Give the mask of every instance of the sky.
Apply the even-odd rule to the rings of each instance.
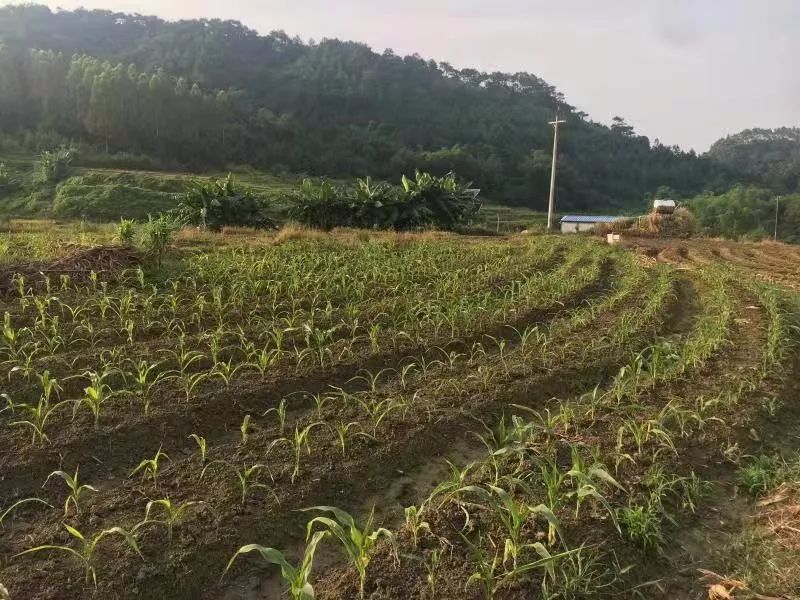
[[[608,124],[615,114],[624,117],[639,133],[703,153],[717,138],[751,127],[800,126],[800,0],[306,0],[61,0],[47,3],[52,9],[97,8],[157,15],[165,19],[200,18],[235,19],[262,33],[280,29],[304,39],[338,38],[365,42],[381,53],[387,47],[399,54],[418,54],[464,68],[532,72],[560,90],[568,102],[589,114],[591,119]]]

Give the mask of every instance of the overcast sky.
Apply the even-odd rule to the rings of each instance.
[[[608,123],[613,115],[621,115],[640,132],[665,143],[705,151],[716,138],[751,127],[799,126],[800,116],[800,0],[295,0],[63,0],[45,3],[54,8],[100,8],[157,15],[169,19],[204,17],[239,20],[262,33],[279,28],[304,39],[332,37],[366,42],[378,51],[389,47],[399,54],[420,53],[423,57],[484,70],[529,71],[545,79],[565,94],[567,101],[588,113],[595,120]]]

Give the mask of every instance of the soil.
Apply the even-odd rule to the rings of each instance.
[[[226,388],[210,387],[188,406],[174,393],[158,400],[149,416],[120,406],[95,429],[88,415],[80,412],[70,429],[52,435],[51,446],[31,449],[26,435],[6,429],[0,443],[0,506],[37,493],[58,509],[29,504],[17,510],[0,531],[0,575],[15,598],[46,599],[99,598],[278,599],[282,585],[275,569],[245,558],[220,582],[221,571],[237,547],[254,542],[283,549],[294,560],[302,551],[309,506],[330,504],[362,516],[376,506],[376,520],[389,528],[401,527],[404,507],[421,502],[449,472],[446,460],[463,467],[486,450],[473,433],[498,422],[512,403],[541,410],[608,384],[632,355],[660,339],[683,340],[693,331],[707,289],[695,270],[721,262],[789,289],[800,289],[800,251],[778,244],[739,244],[706,240],[624,239],[624,244],[647,262],[665,263],[675,270],[672,294],[655,323],[642,324],[629,347],[592,352],[592,343],[617,327],[623,314],[640,312],[651,291],[652,277],[615,307],[552,343],[564,347],[557,364],[522,359],[518,341],[509,342],[510,367],[484,389],[474,379],[479,367],[499,369],[506,361],[495,349],[473,362],[437,367],[406,390],[393,372],[378,382],[376,392],[383,398],[412,398],[413,407],[403,419],[391,414],[373,436],[352,436],[343,456],[335,432],[321,426],[314,429],[312,447],[292,485],[293,456],[286,443],[273,444],[295,428],[323,421],[342,424],[362,418],[356,405],[330,403],[318,411],[308,395],[292,403],[284,433],[272,416],[260,417],[293,392],[321,393],[334,386],[352,394],[366,391],[366,383],[352,379],[365,368],[373,372],[407,361],[423,362],[442,357],[432,342],[405,346],[374,355],[366,349],[347,363],[301,370],[277,370],[265,380],[252,375]],[[710,429],[684,443],[670,465],[685,472],[691,470],[716,483],[715,496],[669,531],[675,547],[660,557],[646,557],[619,538],[606,521],[569,524],[567,532],[601,544],[640,566],[641,580],[661,579],[662,598],[703,598],[707,590],[695,571],[705,565],[708,548],[738,529],[754,507],[735,492],[735,465],[716,453],[723,444],[738,443],[744,452],[800,448],[797,428],[800,363],[794,362],[782,376],[764,380],[726,419],[727,431]],[[40,486],[53,469],[71,470],[80,462],[81,480],[98,488],[69,519],[82,532],[120,524],[130,527],[142,519],[147,500],[169,497],[173,503],[203,500],[187,512],[170,542],[163,527],[144,525],[139,540],[144,560],[112,538],[98,550],[98,590],[85,583],[82,570],[66,556],[54,553],[8,559],[34,545],[70,542],[62,526],[64,490],[60,480]],[[760,368],[768,321],[763,307],[744,285],[734,287],[736,314],[729,333],[733,343],[720,348],[707,362],[647,394],[644,403],[659,407],[676,398],[714,397]],[[609,261],[598,278],[559,303],[520,315],[514,321],[447,342],[447,351],[466,353],[475,343],[535,324],[545,331],[592,302],[603,303],[619,274]],[[424,574],[406,531],[399,532],[399,546],[406,552],[399,565],[385,547],[369,568],[368,597],[383,600],[426,596]],[[8,267],[0,275],[0,294],[12,289],[11,274],[22,269],[31,282],[41,273],[85,278],[92,271],[109,275],[139,263],[136,253],[119,247],[97,247],[49,264]],[[315,565],[317,596],[323,599],[356,598],[357,580],[334,545],[322,546]],[[477,587],[463,588],[470,572],[463,547],[443,558],[437,598],[477,599]],[[225,460],[238,465],[268,464],[243,507],[235,473],[227,467],[203,469],[190,433],[202,434],[209,443],[209,460]],[[135,464],[161,446],[169,453],[156,484],[129,475]],[[455,510],[435,515],[430,528],[446,532],[463,525],[463,514]],[[586,440],[613,445],[614,425],[600,417]],[[776,417],[765,417],[759,399],[772,392],[785,399]],[[522,583],[504,590],[501,598],[512,600],[535,597]],[[254,416],[255,428],[245,445],[238,429],[245,414]],[[425,536],[421,548],[432,549],[436,541]]]

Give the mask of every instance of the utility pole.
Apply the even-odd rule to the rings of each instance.
[[[781,197],[779,194],[776,198],[775,220],[774,227],[774,241],[777,241],[778,231],[779,209],[779,205]]]
[[[555,186],[557,160],[558,142],[558,135],[559,125],[567,122],[559,119],[557,114],[555,121],[548,123],[554,127],[554,138],[552,162],[549,198],[547,226],[547,230],[551,232],[552,226],[552,220],[554,208]]]

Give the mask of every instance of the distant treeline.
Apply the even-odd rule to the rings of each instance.
[[[419,169],[441,176],[452,170],[477,183],[492,200],[545,209],[549,177],[552,130],[548,123],[556,113],[567,120],[562,137],[558,193],[563,210],[605,211],[643,208],[643,197],[665,184],[684,197],[707,191],[724,191],[735,179],[728,170],[713,161],[639,135],[620,117],[609,127],[594,122],[573,107],[550,85],[531,73],[486,73],[412,56],[400,57],[388,50],[378,54],[363,44],[333,40],[307,43],[278,31],[262,36],[237,22],[212,20],[166,22],[157,18],[101,11],[52,12],[44,6],[26,5],[0,8],[0,130],[27,138],[28,142],[74,140],[108,151],[147,155],[165,163],[179,163],[193,169],[238,164],[335,177],[369,174],[389,181]]]

